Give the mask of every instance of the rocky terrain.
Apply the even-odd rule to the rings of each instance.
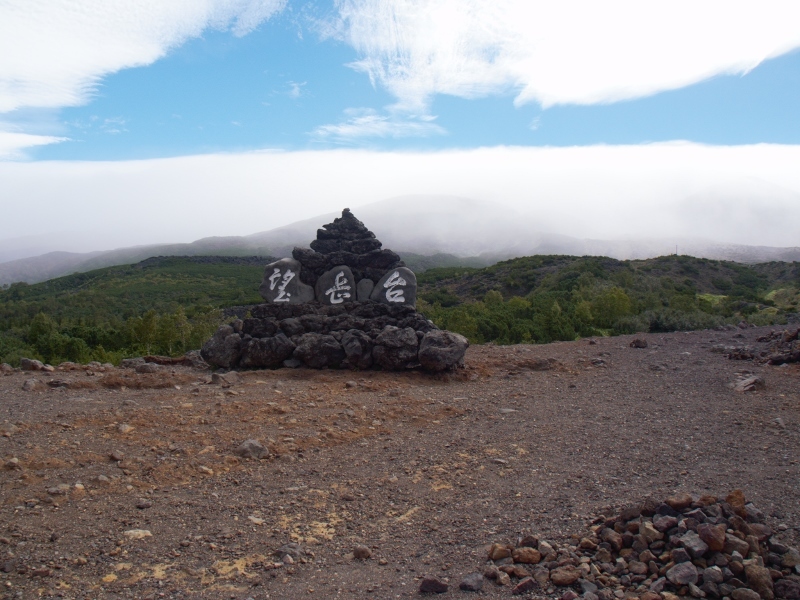
[[[4,371],[0,376],[0,598],[404,598],[448,588],[442,597],[623,599],[662,600],[716,594],[736,600],[791,596],[798,567],[789,565],[800,538],[800,364],[765,364],[777,349],[790,357],[797,342],[767,327],[718,331],[628,336],[533,346],[471,346],[463,368],[451,373],[284,369],[218,374],[190,366],[192,361],[132,362],[129,367],[63,365],[51,371]]]

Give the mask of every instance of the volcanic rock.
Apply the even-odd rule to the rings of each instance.
[[[387,304],[404,304],[414,307],[416,304],[416,299],[417,283],[415,274],[409,269],[405,267],[398,267],[387,272],[376,284],[370,296],[371,300]]]
[[[269,264],[265,268],[264,277],[258,293],[269,303],[277,303],[296,304],[314,301],[314,290],[302,282],[300,276],[302,266],[299,261],[287,257]]]
[[[459,365],[463,364],[463,359],[469,344],[468,340],[462,335],[447,331],[435,330],[425,334],[419,346],[418,360],[425,370],[437,372],[447,370]]]
[[[336,266],[336,267],[322,274],[317,281],[315,286],[316,300],[324,305],[334,305],[356,301],[356,285],[353,274],[350,268],[346,266]]]

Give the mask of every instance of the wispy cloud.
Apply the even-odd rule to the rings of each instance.
[[[605,103],[646,96],[666,90],[680,88],[718,74],[746,73],[761,62],[800,46],[800,4],[794,0],[763,0],[759,3],[725,0],[676,0],[658,3],[635,0],[564,0],[557,2],[546,0],[336,0],[337,12],[322,25],[322,34],[343,40],[355,48],[361,57],[351,65],[397,98],[397,108],[424,113],[433,95],[442,94],[471,98],[514,91],[517,105],[536,101],[542,105]]]
[[[0,160],[13,160],[24,159],[27,155],[26,150],[38,146],[46,145],[66,141],[67,138],[62,137],[38,135],[9,131],[4,131],[0,130]]]
[[[238,36],[245,35],[285,6],[287,0],[140,0],[134,2],[119,0],[8,0],[0,4],[0,95],[0,114],[26,107],[44,107],[55,108],[80,105],[89,100],[102,77],[128,67],[148,65],[162,57],[171,49],[200,34],[209,27],[229,31]]]
[[[291,98],[299,98],[303,93],[303,89],[307,84],[307,82],[299,82],[289,81],[289,89],[287,95]]]
[[[400,114],[389,116],[380,114],[373,109],[363,108],[345,110],[346,119],[336,124],[329,124],[318,127],[311,133],[315,137],[321,139],[328,139],[339,142],[349,142],[366,138],[389,138],[428,137],[434,135],[443,135],[447,133],[445,129],[434,123],[432,117],[413,118]]]

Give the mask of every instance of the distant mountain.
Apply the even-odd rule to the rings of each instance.
[[[800,247],[778,247],[725,244],[699,238],[670,238],[644,237],[625,240],[593,240],[541,232],[535,219],[503,206],[464,198],[439,196],[409,196],[390,199],[353,209],[354,214],[366,224],[387,247],[409,257],[409,263],[425,266],[419,257],[439,254],[450,255],[433,262],[440,264],[482,266],[513,257],[541,254],[559,254],[577,256],[595,255],[621,259],[641,259],[672,254],[676,252],[697,257],[752,263],[775,261],[800,261]],[[210,255],[246,256],[288,256],[294,246],[307,246],[316,236],[316,230],[339,214],[329,213],[267,231],[245,236],[211,237],[184,244],[139,246],[100,252],[82,253],[51,252],[43,255],[0,263],[0,285],[20,281],[32,283],[76,272],[83,272],[109,266],[135,263],[153,256],[187,256]]]

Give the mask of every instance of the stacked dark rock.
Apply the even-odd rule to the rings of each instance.
[[[369,279],[375,282],[379,281],[388,270],[405,266],[399,255],[388,249],[382,249],[382,244],[368,228],[352,214],[349,209],[344,209],[341,217],[317,230],[317,239],[311,242],[310,249],[295,247],[291,255],[303,266],[300,276],[302,283],[313,286],[324,273],[338,266],[346,266],[350,268],[357,284],[363,279]]]
[[[649,498],[643,502],[625,507],[618,513],[596,518],[583,536],[573,536],[576,544],[560,546],[532,535],[521,539],[515,544],[496,543],[491,546],[484,576],[501,585],[515,585],[512,592],[521,593],[539,589],[553,595],[558,587],[568,587],[561,595],[562,600],[575,600],[581,595],[586,600],[614,600],[634,597],[643,600],[677,600],[683,597],[742,600],[800,600],[800,553],[782,541],[766,522],[763,513],[737,489],[722,501],[709,495],[695,498],[688,494],[678,494],[662,501]]]
[[[201,355],[211,365],[227,369],[291,367],[373,369],[398,370],[419,367],[429,371],[444,371],[462,365],[468,342],[463,336],[439,329],[415,309],[416,277],[391,250],[381,249],[381,242],[346,208],[341,217],[319,230],[311,249],[294,248],[293,259],[285,258],[267,265],[260,291],[267,303],[252,307],[246,317],[222,326],[202,348]]]

